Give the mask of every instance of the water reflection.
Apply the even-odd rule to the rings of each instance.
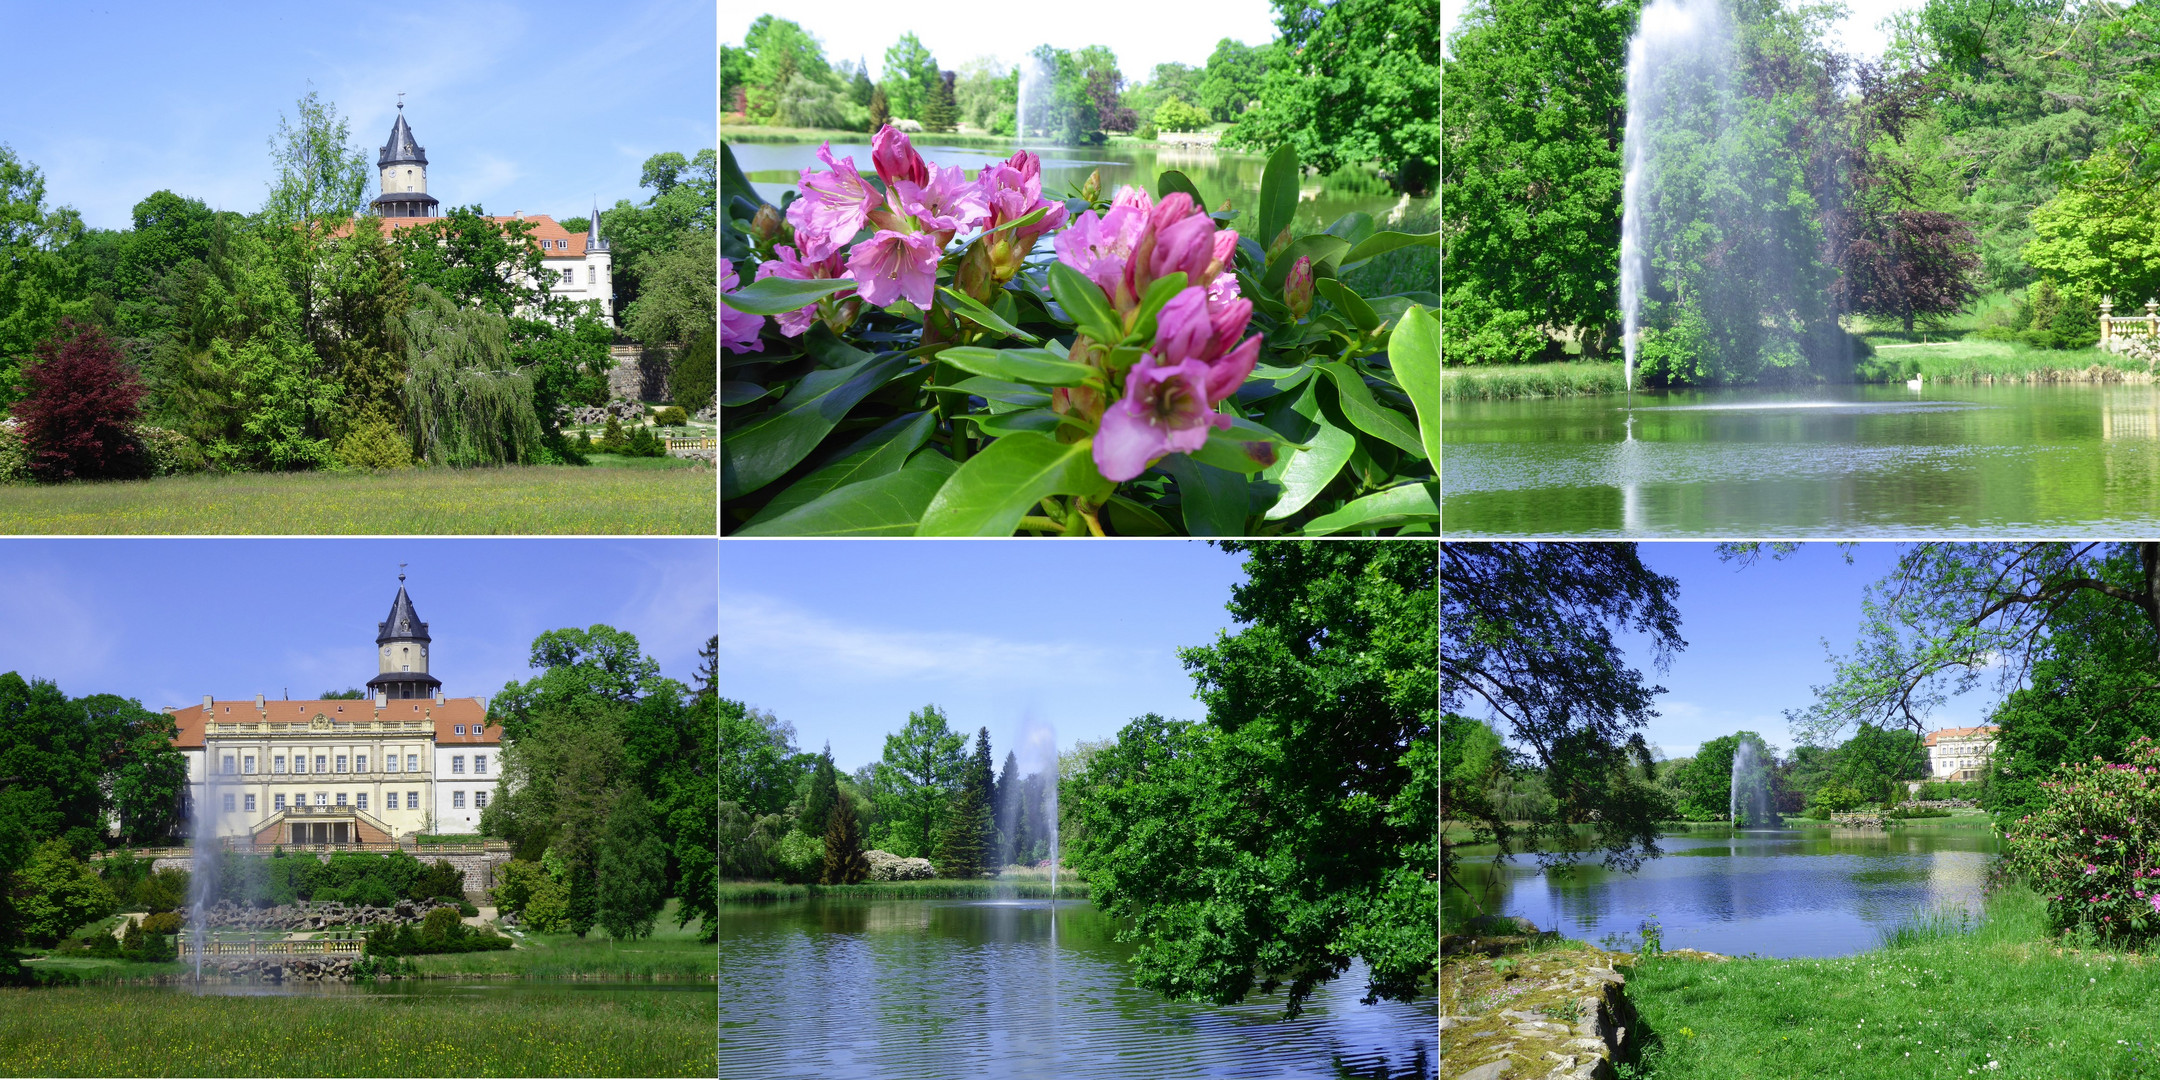
[[[1315,993],[1303,1016],[1283,1021],[1280,993],[1225,1007],[1169,1003],[1131,983],[1128,947],[1112,940],[1112,921],[1086,902],[1006,901],[820,901],[724,912],[720,921],[722,1076],[893,1077],[989,1077],[1338,1076],[1383,1079],[1431,1075],[1438,1050],[1434,1001],[1359,1005],[1364,979],[1361,966]]]
[[[1923,398],[1897,386],[1834,387],[1803,391],[1730,391],[1639,394],[1632,410],[1610,397],[1447,403],[1443,408],[1443,520],[1448,533],[1464,535],[1766,535],[2057,534],[2066,530],[2140,532],[2160,523],[2160,387],[2073,385],[1929,387]]]
[[[1910,828],[1896,831],[1803,829],[1731,831],[1670,837],[1660,841],[1667,853],[1631,875],[1604,870],[1598,863],[1541,871],[1532,857],[1496,867],[1490,855],[1466,857],[1460,870],[1471,894],[1448,892],[1445,919],[1455,923],[1481,911],[1521,916],[1573,939],[1633,941],[1644,919],[1657,918],[1667,948],[1690,947],[1728,954],[1756,953],[1780,957],[1845,955],[1876,947],[1884,934],[1919,913],[1962,909],[1977,916],[1988,863],[1997,849],[1996,837],[1984,831]]]

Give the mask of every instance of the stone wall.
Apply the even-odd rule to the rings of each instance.
[[[668,400],[667,378],[671,355],[666,348],[648,349],[635,343],[612,346],[611,355],[614,365],[608,376],[610,398],[635,400],[656,403]]]

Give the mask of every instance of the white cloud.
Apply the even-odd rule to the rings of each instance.
[[[843,622],[770,598],[749,594],[722,595],[720,645],[724,669],[733,664],[768,669],[793,667],[818,678],[857,681],[913,680],[965,685],[1077,685],[1113,675],[1118,664],[1140,656],[1087,643],[1050,640],[1027,641],[971,632],[900,630]]]

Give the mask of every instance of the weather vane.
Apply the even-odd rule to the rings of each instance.
[[[398,100],[397,105],[397,109],[401,111],[403,106],[402,99],[405,95],[405,92],[397,92]]]
[[[406,575],[405,571],[408,564],[404,563],[399,563],[400,569],[399,580],[402,584],[406,579]]]

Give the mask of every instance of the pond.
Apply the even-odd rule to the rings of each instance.
[[[2099,384],[1939,386],[1847,386],[1794,391],[1734,390],[1635,394],[1633,410],[1619,397],[1448,402],[1443,408],[1443,525],[1450,535],[1714,536],[2133,535],[2160,526],[2160,387]]]
[[[1227,1007],[1172,1003],[1134,985],[1126,967],[1132,948],[1112,941],[1112,920],[1084,901],[1035,901],[817,900],[774,907],[723,909],[720,920],[720,1072],[723,1077],[1125,1077],[1201,1076],[1397,1078],[1431,1076],[1437,1061],[1436,999],[1364,1006],[1361,966],[1319,989],[1296,1020],[1282,1019],[1283,992]]]
[[[1256,204],[1266,158],[1250,154],[1128,144],[1076,147],[1030,143],[1023,148],[1042,157],[1044,193],[1057,198],[1082,185],[1092,171],[1100,170],[1105,199],[1126,183],[1153,191],[1159,172],[1172,169],[1184,172],[1214,210],[1227,198],[1239,211]],[[816,154],[819,144],[730,143],[738,164],[766,202],[777,205],[783,193],[793,187],[802,168],[824,169]],[[1399,203],[1398,197],[1335,190],[1315,176],[1305,176],[1295,223],[1299,232],[1320,231],[1346,213],[1361,210],[1379,219]],[[937,145],[933,136],[910,136],[912,144],[928,162],[943,166],[962,166],[972,175],[987,163],[1008,159],[1020,144],[997,147],[958,147]],[[834,157],[852,156],[859,170],[872,171],[871,146],[866,138],[863,142],[831,145]]]
[[[1535,856],[1518,856],[1498,867],[1490,854],[1465,856],[1459,869],[1472,894],[1448,889],[1444,922],[1456,925],[1478,911],[1529,918],[1542,930],[1556,930],[1567,938],[1634,948],[1645,920],[1657,919],[1664,948],[1698,948],[1723,954],[1781,957],[1843,956],[1877,948],[1886,934],[1917,915],[1978,916],[1987,872],[2001,841],[1978,822],[1958,821],[1954,828],[1928,821],[1885,830],[1812,828],[1762,830],[1700,829],[1660,839],[1665,854],[1632,873],[1608,871],[1595,859],[1573,868],[1541,871]]]

